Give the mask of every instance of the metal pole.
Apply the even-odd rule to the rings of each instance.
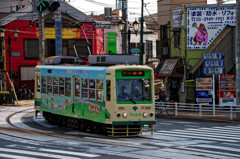
[[[235,38],[236,36],[235,51],[236,67],[236,104],[239,105],[240,105],[240,10],[239,6],[240,4],[240,0],[237,0],[236,3],[237,7],[236,8],[236,34]],[[238,121],[239,119],[240,121],[240,113],[237,113],[236,117]]]
[[[128,19],[127,10],[128,4],[128,0],[124,0],[122,4],[122,19],[125,23],[124,30],[122,32],[122,52],[123,54],[127,54],[128,50],[128,45],[127,47],[128,43],[127,34],[126,35],[128,28]]]
[[[140,49],[139,64],[142,65],[143,65],[143,12],[144,0],[142,0],[141,9],[141,22],[140,26],[141,24],[140,33]]]
[[[10,35],[8,39],[9,51],[9,73],[10,79],[12,79],[11,66],[11,40]],[[10,81],[9,83],[9,92],[10,90]]]
[[[212,79],[213,83],[213,88],[212,92],[213,98],[213,115],[215,118],[215,74],[212,75],[213,81]]]
[[[44,29],[44,22],[43,13],[39,13],[39,60],[40,64],[44,64],[43,63],[45,56],[45,44]]]
[[[128,54],[130,54],[130,44],[131,36],[131,32],[129,28],[128,31]]]

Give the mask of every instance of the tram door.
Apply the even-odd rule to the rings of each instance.
[[[73,95],[73,100],[72,100],[74,104],[73,105],[72,111],[74,114],[75,110],[75,103],[80,97],[80,77],[78,76],[73,76],[73,89],[74,87],[73,92],[74,90]]]

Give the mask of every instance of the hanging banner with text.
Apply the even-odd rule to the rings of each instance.
[[[178,7],[180,8],[174,8],[173,11],[173,28],[179,28],[184,26],[184,8],[182,7]]]
[[[236,25],[236,11],[235,7],[222,7],[218,8],[188,8],[187,11],[187,48],[188,50],[195,49],[205,49],[208,47],[227,25]]]

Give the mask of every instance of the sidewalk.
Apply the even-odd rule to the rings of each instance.
[[[30,100],[19,100],[18,103],[15,101],[15,104],[9,104],[5,103],[0,106],[34,106],[34,100],[32,99]]]
[[[240,120],[237,120],[236,115],[236,113],[232,113],[232,119],[231,121],[231,116],[229,112],[223,113],[225,112],[216,112],[215,116],[214,117],[212,112],[203,112],[202,115],[199,115],[199,112],[191,111],[179,111],[177,116],[169,116],[164,112],[162,115],[158,116],[155,117],[159,118],[170,118],[179,119],[196,120],[210,121],[227,122],[240,124]]]

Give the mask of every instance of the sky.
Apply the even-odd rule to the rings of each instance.
[[[116,1],[118,2],[118,0],[67,0],[65,1],[67,2],[81,11],[88,15],[90,15],[92,11],[95,15],[103,14],[104,12],[104,7],[112,7],[114,11],[115,8],[116,10]],[[137,18],[141,16],[141,0],[128,0],[128,9],[129,21],[133,21]],[[144,15],[148,15],[150,14],[157,13],[157,0],[144,0],[144,2],[146,5],[146,10],[144,7]],[[216,0],[208,0],[207,3],[210,4],[215,4],[216,2]],[[229,1],[225,3],[234,3],[237,1],[233,0],[223,0],[225,1]],[[149,13],[147,11],[148,9]]]
[[[66,2],[67,2],[81,11],[88,15],[92,12],[96,15],[103,14],[104,12],[104,7],[112,7],[114,11],[115,8],[116,10],[116,0],[66,0]],[[128,0],[128,9],[129,21],[134,21],[136,17],[137,18],[141,16],[141,0]],[[145,3],[148,10],[151,14],[156,13],[157,13],[157,0],[144,0],[144,4]],[[148,14],[145,8],[144,11],[144,15],[148,15]]]

